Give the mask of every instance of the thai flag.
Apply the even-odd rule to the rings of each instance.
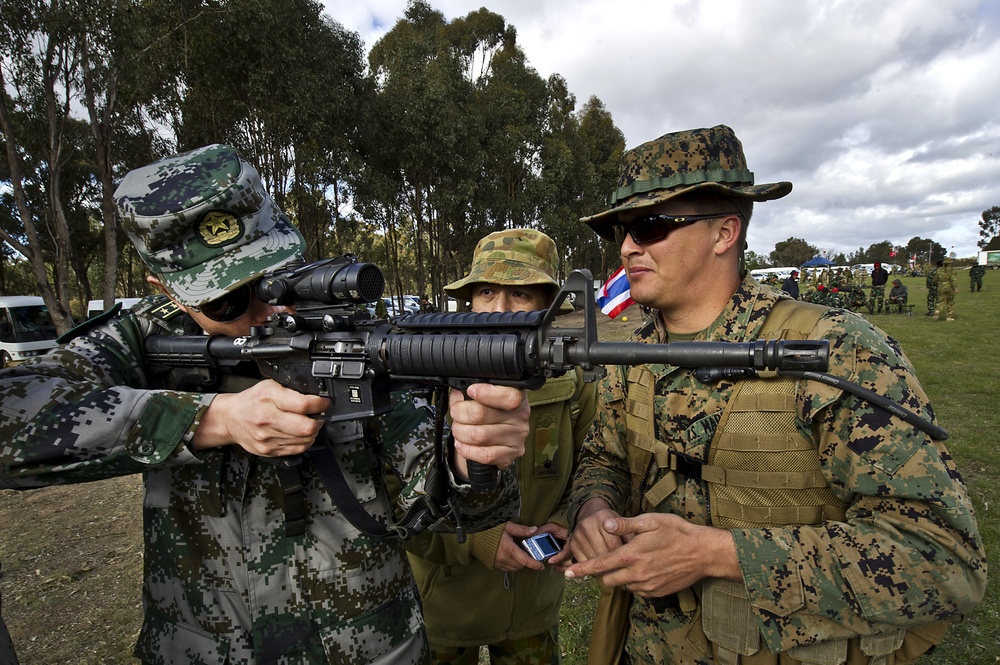
[[[630,287],[624,266],[616,271],[603,285],[597,294],[596,301],[602,312],[613,319],[635,302],[630,296]]]

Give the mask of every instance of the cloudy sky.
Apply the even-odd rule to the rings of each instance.
[[[544,77],[557,73],[564,77],[581,106],[592,94],[601,98],[630,147],[672,131],[727,123],[741,139],[758,183],[790,180],[795,186],[788,198],[757,205],[749,236],[750,250],[767,255],[779,241],[796,236],[824,250],[850,252],[884,240],[903,245],[914,236],[931,238],[961,257],[975,254],[981,212],[1000,203],[1000,3],[995,0],[636,0],[478,0],[430,0],[430,4],[451,20],[483,5],[517,28],[518,40],[531,65]],[[325,0],[326,14],[358,33],[368,49],[406,12],[407,0]]]

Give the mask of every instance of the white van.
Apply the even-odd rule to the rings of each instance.
[[[5,367],[22,362],[31,356],[40,355],[57,345],[56,340],[57,334],[55,325],[42,298],[35,296],[0,296],[0,367]]]
[[[105,311],[103,300],[90,300],[88,304],[87,315],[87,320]],[[129,309],[140,301],[142,298],[116,298],[115,303],[122,303],[123,309]]]
[[[762,281],[771,275],[776,275],[779,283],[783,281],[790,276],[793,271],[798,271],[797,267],[787,267],[763,268],[751,270],[749,275],[759,282],[764,282]]]

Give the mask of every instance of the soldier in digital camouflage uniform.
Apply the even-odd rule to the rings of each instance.
[[[654,364],[627,369],[611,367],[598,392],[598,418],[584,446],[571,497],[571,551],[577,562],[566,570],[568,578],[598,575],[604,584],[631,592],[623,660],[630,663],[793,665],[797,663],[883,664],[908,662],[941,638],[946,622],[970,610],[985,594],[986,560],[968,492],[946,448],[910,423],[828,384],[765,373],[758,379],[701,382],[690,369]],[[830,340],[829,373],[873,389],[928,421],[935,415],[899,345],[854,313],[791,301],[742,275],[738,266],[753,202],[786,196],[790,182],[754,185],[739,141],[728,126],[666,134],[625,154],[609,210],[582,220],[601,236],[619,243],[635,300],[657,309],[657,316],[633,335],[640,342],[696,340],[748,342],[762,336]]]
[[[875,262],[871,275],[871,291],[868,303],[868,314],[883,313],[885,302],[885,287],[888,280],[888,273],[879,262]]]
[[[422,313],[436,313],[437,309],[426,295],[422,295],[420,298],[419,311]]]
[[[577,456],[595,415],[596,383],[584,383],[581,370],[548,379],[542,387],[529,392],[531,419],[524,457],[515,464],[522,505],[521,515],[507,523],[472,535],[461,545],[454,535],[425,533],[406,542],[421,596],[434,663],[478,665],[480,646],[488,646],[491,664],[555,665],[561,661],[557,625],[565,580],[561,572],[530,557],[517,541],[535,533],[551,533],[564,541],[568,535],[566,514],[570,484]],[[559,258],[555,243],[547,234],[529,228],[492,232],[477,243],[468,275],[444,287],[446,294],[469,304],[472,312],[532,311],[549,308],[556,293]],[[557,564],[564,557],[559,554],[550,561]]]
[[[153,274],[148,280],[166,295],[147,299],[134,312],[111,311],[82,325],[52,353],[0,373],[0,486],[23,488],[142,472],[144,477],[144,622],[133,654],[145,663],[419,663],[429,657],[419,604],[400,537],[372,537],[351,525],[327,491],[314,463],[322,455],[339,463],[346,479],[340,484],[372,516],[384,522],[393,512],[385,481],[368,440],[379,440],[382,461],[403,473],[401,507],[429,505],[438,528],[448,528],[455,514],[422,495],[431,474],[443,482],[470,532],[509,520],[518,510],[516,483],[508,470],[493,493],[473,494],[464,479],[466,457],[507,467],[522,453],[528,410],[523,391],[486,385],[471,386],[468,403],[453,393],[450,413],[456,449],[446,470],[432,464],[434,435],[432,407],[417,393],[394,393],[394,410],[380,419],[343,427],[345,442],[313,445],[324,421],[316,417],[332,405],[324,396],[304,395],[261,377],[255,363],[224,377],[218,394],[173,390],[175,375],[161,372],[144,360],[144,339],[150,335],[211,333],[238,337],[284,309],[257,300],[249,284],[302,253],[304,240],[267,193],[256,170],[228,146],[212,145],[168,158],[128,173],[114,194],[124,228]],[[301,454],[299,467],[268,463],[269,459]]]
[[[970,291],[973,292],[981,291],[983,284],[983,278],[985,274],[986,268],[983,264],[975,264],[970,269]]]

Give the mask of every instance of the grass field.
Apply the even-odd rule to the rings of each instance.
[[[133,664],[130,654],[141,622],[139,595],[141,580],[141,481],[135,476],[94,483],[21,492],[0,491],[0,559],[5,577],[0,581],[4,616],[10,628],[22,665]],[[1000,271],[988,271],[982,293],[969,294],[967,273],[960,272],[956,322],[938,322],[924,316],[926,295],[923,278],[906,279],[915,316],[875,315],[872,321],[902,344],[932,400],[941,424],[950,432],[949,447],[969,485],[993,571],[1000,571],[1000,525],[997,518],[1000,489],[1000,450],[996,445],[1000,424],[1000,343]],[[938,651],[920,662],[926,665],[983,665],[1000,663],[1000,585],[992,575],[984,602],[968,617],[953,628]],[[597,593],[593,581],[568,584],[560,626],[566,665],[584,664]],[[602,319],[599,333],[602,340],[624,339],[637,324],[638,312],[626,311],[630,321]]]
[[[964,620],[953,626],[942,645],[919,662],[928,665],[983,665],[1000,663],[1000,539],[1000,445],[1000,305],[1000,271],[987,271],[982,292],[970,294],[968,272],[959,271],[955,322],[936,321],[926,315],[926,290],[924,278],[903,278],[909,292],[909,302],[915,304],[912,317],[896,315],[876,315],[869,317],[874,324],[899,341],[915,368],[942,425],[950,434],[947,444],[969,487],[987,552],[991,574],[983,602]],[[569,583],[559,625],[566,665],[586,663],[586,650],[597,594],[594,581]]]

